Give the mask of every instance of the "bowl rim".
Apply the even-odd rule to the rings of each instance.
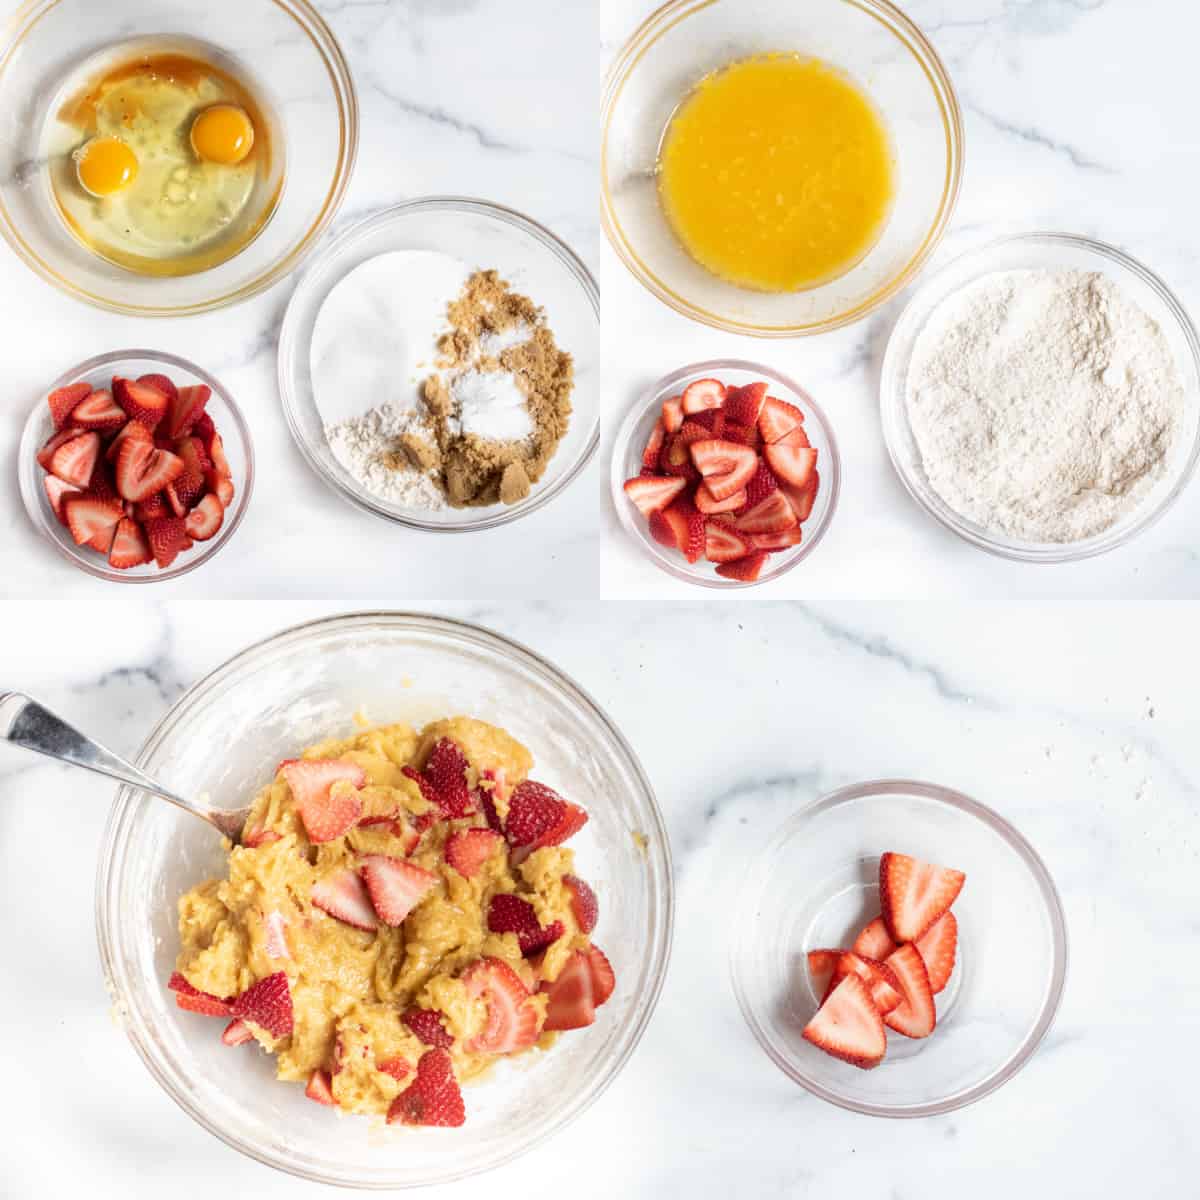
[[[883,435],[890,461],[906,491],[927,515],[968,543],[998,558],[1029,563],[1051,564],[1081,561],[1113,551],[1127,544],[1158,522],[1175,504],[1191,482],[1200,458],[1200,421],[1178,476],[1152,507],[1147,505],[1134,520],[1114,534],[1115,526],[1082,541],[1063,543],[1036,543],[994,534],[952,510],[943,500],[935,506],[916,483],[910,465],[897,444],[898,431],[911,429],[902,384],[911,362],[911,351],[902,358],[899,342],[920,317],[928,296],[944,279],[999,252],[1019,248],[1066,248],[1095,255],[1129,272],[1149,288],[1169,311],[1190,353],[1193,373],[1200,384],[1200,336],[1183,303],[1160,276],[1124,250],[1098,239],[1068,232],[1035,230],[996,237],[954,256],[925,281],[906,303],[888,337],[880,372],[879,399]],[[1200,390],[1191,392],[1192,405],[1200,407]],[[959,288],[983,277],[985,272],[977,272]],[[937,305],[924,315],[927,321]],[[1020,268],[995,267],[999,270]]]
[[[132,348],[106,352],[83,361],[64,372],[49,385],[48,393],[101,369],[133,358],[180,369],[203,381],[227,407],[245,459],[240,498],[233,515],[213,539],[196,552],[189,552],[170,567],[145,574],[133,574],[110,567],[105,560],[85,558],[80,549],[55,536],[42,508],[44,489],[36,486],[41,480],[34,472],[42,470],[35,460],[38,438],[34,431],[45,421],[44,401],[39,397],[26,419],[18,444],[18,484],[26,512],[36,532],[77,568],[98,579],[125,584],[151,584],[178,578],[208,563],[231,541],[241,525],[249,506],[255,481],[254,449],[249,425],[233,396],[212,374],[181,356],[155,350]]]
[[[839,446],[828,414],[807,389],[777,369],[758,362],[733,358],[721,358],[685,365],[654,381],[632,401],[615,435],[610,463],[610,496],[623,530],[655,566],[673,577],[700,586],[727,591],[765,585],[780,579],[811,554],[824,538],[835,517],[841,493],[842,464]],[[644,541],[643,530],[623,492],[623,484],[627,478],[622,465],[635,427],[660,396],[683,380],[735,369],[766,377],[788,389],[816,418],[828,443],[828,476],[822,474],[822,485],[828,488],[829,499],[823,519],[811,537],[791,550],[776,571],[751,581],[728,579],[720,575],[701,576],[678,564],[651,553]]]
[[[633,31],[613,57],[606,72],[601,96],[600,171],[601,224],[609,244],[627,270],[657,299],[685,317],[718,330],[762,338],[785,338],[817,335],[850,325],[869,315],[908,286],[929,260],[950,226],[961,190],[965,159],[965,130],[958,98],[949,73],[936,49],[911,18],[889,0],[834,0],[857,9],[887,28],[907,49],[924,74],[940,110],[946,145],[945,181],[938,210],[919,247],[902,268],[851,309],[822,320],[790,325],[765,326],[723,317],[692,304],[647,267],[624,234],[609,184],[609,134],[617,105],[633,71],[654,42],[696,12],[722,0],[667,0]]]
[[[439,194],[413,198],[388,207],[342,229],[324,245],[299,278],[284,315],[278,341],[277,374],[280,397],[289,430],[304,459],[326,485],[355,508],[399,526],[424,533],[445,534],[467,534],[500,527],[535,512],[563,492],[587,468],[600,444],[600,419],[599,407],[590,433],[575,462],[559,478],[543,487],[537,486],[526,500],[463,524],[447,525],[424,519],[415,510],[402,516],[378,504],[368,493],[349,490],[326,467],[301,430],[296,415],[297,398],[293,393],[290,380],[296,354],[309,352],[297,343],[296,327],[301,319],[299,309],[305,284],[349,243],[413,214],[444,212],[479,215],[509,225],[533,238],[549,251],[578,283],[598,322],[600,318],[600,290],[595,278],[577,253],[561,238],[532,217],[512,208],[479,198],[453,194]]]
[[[806,822],[841,804],[869,797],[916,796],[944,805],[982,822],[1009,844],[1030,872],[1042,898],[1051,928],[1052,964],[1046,992],[1036,1023],[1007,1061],[984,1080],[949,1098],[913,1105],[901,1106],[853,1101],[805,1075],[777,1051],[765,1033],[745,989],[739,967],[749,942],[746,932],[732,942],[729,956],[730,982],[743,1018],[763,1050],[781,1071],[812,1094],[840,1108],[869,1116],[906,1119],[943,1115],[979,1101],[1001,1087],[1028,1063],[1055,1021],[1064,992],[1069,963],[1069,936],[1061,898],[1046,864],[1028,840],[999,813],[956,789],[914,779],[882,778],[844,786],[804,804],[774,832],[766,846],[755,855],[743,885],[737,911],[745,916],[753,903],[766,866],[780,846]],[[753,923],[743,919],[738,925],[745,932]]]
[[[284,256],[265,267],[258,275],[227,294],[170,307],[130,304],[78,286],[43,259],[14,228],[0,193],[0,234],[20,260],[39,277],[75,299],[106,311],[141,317],[165,318],[190,316],[232,306],[265,291],[289,275],[314,250],[340,209],[355,170],[359,143],[359,105],[353,75],[339,43],[328,24],[309,0],[268,0],[275,7],[289,15],[314,47],[325,69],[338,112],[339,136],[338,154],[331,183],[320,209],[305,233]],[[49,11],[68,0],[26,0],[0,26],[0,78],[37,24]]]
[[[275,1158],[212,1120],[207,1113],[176,1092],[143,1033],[128,1017],[121,1021],[123,1031],[155,1081],[176,1104],[204,1129],[233,1149],[266,1166],[309,1181],[368,1190],[394,1190],[448,1183],[487,1172],[514,1160],[541,1144],[589,1109],[627,1065],[654,1015],[669,969],[673,947],[675,888],[672,852],[667,825],[649,779],[634,749],[601,706],[573,679],[527,646],[481,624],[424,613],[398,610],[363,610],[318,618],[293,625],[242,648],[200,678],[173,702],[150,732],[132,761],[143,766],[193,706],[233,673],[289,642],[302,642],[315,634],[383,623],[395,629],[431,633],[480,646],[522,663],[556,688],[567,691],[606,730],[638,784],[647,805],[662,887],[652,909],[657,935],[653,953],[659,960],[621,1053],[610,1062],[591,1090],[572,1108],[563,1110],[543,1129],[521,1146],[510,1148],[490,1162],[453,1171],[435,1180],[406,1181],[335,1178]],[[125,785],[118,786],[102,837],[94,890],[95,930],[105,985],[116,1006],[122,1006],[129,982],[115,947],[119,900],[116,890],[120,872],[117,851],[138,808],[136,791]]]

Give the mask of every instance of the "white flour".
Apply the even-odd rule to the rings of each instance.
[[[402,433],[413,431],[425,432],[420,417],[413,408],[403,409],[384,404],[356,417],[325,428],[327,442],[336,459],[367,491],[380,498],[401,506],[437,510],[445,507],[445,496],[430,477],[413,469],[397,470],[393,464],[395,441]]]
[[[917,339],[907,385],[907,409],[926,475],[934,491],[955,511],[994,532],[1040,544],[1073,542],[1104,532],[1138,507],[1163,473],[1182,418],[1184,395],[1173,354],[1158,324],[1104,275],[1077,271],[1027,270],[990,274],[943,301]]]

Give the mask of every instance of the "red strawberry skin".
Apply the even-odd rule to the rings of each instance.
[[[232,1015],[259,1025],[274,1037],[287,1037],[293,1032],[293,1009],[288,978],[285,972],[279,971],[261,979],[234,1000],[232,1006]]]
[[[930,864],[905,854],[888,851],[881,856],[879,870],[881,907],[884,920],[893,939],[899,944],[917,941],[955,901],[965,882],[966,876],[959,870]]]
[[[426,1045],[437,1048],[448,1049],[454,1045],[454,1038],[445,1028],[439,1013],[435,1010],[412,1007],[405,1011],[401,1018],[402,1022]]]
[[[594,930],[598,920],[599,910],[598,901],[594,891],[586,881],[576,876],[567,874],[563,876],[563,884],[571,895],[571,910],[582,933],[589,934]]]
[[[506,893],[497,893],[490,901],[487,920],[489,931],[496,933],[516,933],[522,954],[528,957],[557,940],[563,933],[562,921],[556,920],[546,927],[542,927],[531,904],[521,897]]]
[[[421,1126],[460,1127],[465,1121],[465,1109],[460,1089],[454,1075],[452,1062],[446,1049],[434,1048],[426,1052],[419,1061],[415,1081],[394,1099],[388,1111],[387,1122]]]

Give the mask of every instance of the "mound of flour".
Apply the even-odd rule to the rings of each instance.
[[[1067,270],[1021,270],[987,275],[942,301],[917,339],[907,385],[907,409],[924,470],[932,489],[957,513],[994,532],[1037,543],[1067,543],[1094,536],[1118,523],[1140,505],[1164,471],[1183,416],[1184,394],[1174,356],[1158,324],[1103,274]]]

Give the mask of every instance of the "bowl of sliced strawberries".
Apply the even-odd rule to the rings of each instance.
[[[734,988],[745,1019],[769,1057],[797,1083],[834,1104],[871,1115],[906,1117],[937,1115],[976,1101],[1002,1085],[1029,1060],[1054,1020],[1065,982],[1068,940],[1061,903],[1045,866],[1028,842],[998,814],[956,791],[916,781],[890,780],[845,787],[803,808],[773,837],[761,859],[746,876],[731,963]]]
[[[233,399],[212,376],[182,358],[143,350],[124,350],[101,355],[72,368],[50,384],[36,402],[26,424],[19,449],[19,475],[23,499],[34,526],[70,561],[93,576],[124,582],[146,583],[179,576],[208,560],[233,535],[244,514],[253,482],[253,458],[249,430]]]
[[[823,538],[835,512],[840,485],[840,461],[832,428],[817,402],[798,384],[762,365],[740,360],[712,360],[680,368],[655,383],[633,406],[616,436],[611,473],[613,500],[623,527],[658,567],[679,579],[709,587],[745,587],[774,580],[803,561]]]

